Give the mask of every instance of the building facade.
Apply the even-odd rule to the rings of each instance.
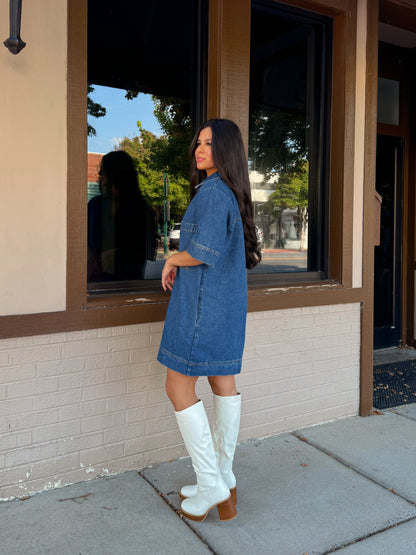
[[[242,130],[253,171],[283,185],[284,166],[266,165],[265,144],[257,139],[279,127],[286,130],[286,151],[309,163],[307,266],[286,271],[260,269],[249,276],[249,309],[243,370],[236,383],[244,398],[240,440],[267,436],[322,422],[372,412],[372,359],[374,346],[413,345],[415,337],[415,111],[416,6],[413,0],[287,0],[283,1],[213,0],[199,3],[188,22],[188,2],[169,2],[191,29],[196,53],[183,71],[193,79],[190,91],[192,118],[225,117],[234,120]],[[2,267],[0,275],[0,500],[6,500],[183,456],[185,452],[164,387],[165,369],[155,361],[169,297],[154,280],[144,280],[128,290],[115,287],[96,293],[87,285],[87,183],[91,181],[87,153],[87,86],[90,82],[170,96],[169,82],[180,97],[181,65],[174,59],[176,50],[153,45],[150,63],[128,36],[107,32],[98,57],[94,58],[93,44],[105,11],[105,1],[100,16],[93,0],[40,0],[35,4],[23,1],[22,37],[28,45],[17,55],[0,50],[0,66],[4,84],[0,93],[0,110],[2,126],[0,236]],[[163,36],[164,24],[175,28],[176,20],[160,20],[165,3],[161,0],[142,12],[137,22],[137,36]],[[256,216],[272,231],[277,228],[279,207],[266,214],[260,185],[254,186],[263,211]],[[0,2],[3,37],[8,38],[8,1]],[[212,406],[206,381],[201,379],[197,391],[208,407]],[[126,23],[130,16],[121,12],[107,17],[106,24]],[[305,138],[297,151],[295,130],[301,121]],[[143,66],[140,83],[131,69]],[[380,206],[375,197],[376,189],[383,199],[379,225]],[[169,65],[174,66],[177,78],[169,74]],[[291,215],[296,210],[285,200]]]

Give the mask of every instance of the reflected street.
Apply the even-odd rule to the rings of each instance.
[[[253,270],[249,270],[249,274],[255,274],[291,272],[297,272],[306,271],[307,267],[307,252],[294,251],[281,249],[266,249],[262,251],[262,259],[261,264],[257,265]],[[161,273],[165,260],[161,253],[162,258],[158,258],[155,262],[147,261],[145,272],[145,279],[160,279]]]
[[[248,274],[274,273],[307,271],[307,252],[293,251],[281,249],[265,249],[262,253],[262,262],[252,270],[250,270]]]

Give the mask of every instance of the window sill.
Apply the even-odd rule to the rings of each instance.
[[[93,284],[89,291],[87,300],[83,308],[88,309],[108,308],[125,307],[169,302],[170,293],[163,291],[159,280],[148,280],[141,282],[126,282],[112,283],[111,290],[105,283]],[[115,290],[118,284],[119,289]]]
[[[340,291],[344,290],[344,286],[338,282],[333,280],[326,280],[318,282],[312,281],[299,283],[299,282],[277,284],[271,285],[254,285],[249,288],[249,296],[268,295],[272,295],[294,293],[320,292],[323,291]]]
[[[290,282],[288,276],[265,274],[261,276],[249,276],[248,282],[249,286],[248,292],[250,304],[255,306],[250,309],[255,310],[256,300],[263,299],[263,302],[270,303],[270,308],[278,308],[281,302],[297,305],[296,297],[302,297],[302,304],[306,295],[315,299],[313,304],[321,304],[321,297],[327,294],[341,296],[347,291],[339,281],[312,279],[316,276],[309,274],[290,275]],[[113,309],[127,307],[136,307],[159,304],[167,305],[171,294],[162,290],[159,281],[146,281],[138,284],[133,282],[123,284],[123,290],[117,292],[104,287],[99,287],[90,292],[87,300],[83,307],[84,310],[105,309]]]

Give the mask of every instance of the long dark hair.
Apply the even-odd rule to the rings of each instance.
[[[101,164],[101,169],[105,172],[109,186],[114,185],[118,192],[119,200],[123,203],[135,202],[138,203],[143,201],[142,196],[138,187],[137,176],[137,172],[133,160],[129,154],[122,150],[112,151],[103,156]]]
[[[196,133],[190,147],[191,167],[191,185],[194,187],[206,177],[206,172],[197,170],[195,152],[199,135],[204,128],[211,128],[212,134],[212,157],[216,168],[224,181],[233,192],[237,199],[242,220],[244,233],[246,262],[246,266],[249,270],[261,261],[261,251],[258,241],[253,216],[253,211],[247,161],[241,133],[237,125],[232,121],[225,119],[210,119],[201,126]]]

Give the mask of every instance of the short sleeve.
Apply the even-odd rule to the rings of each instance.
[[[227,234],[232,206],[232,200],[226,193],[214,187],[207,187],[199,191],[194,198],[195,206],[195,217],[196,229],[192,236],[186,250],[192,257],[210,266],[214,266],[224,252],[227,242],[228,232]]]

